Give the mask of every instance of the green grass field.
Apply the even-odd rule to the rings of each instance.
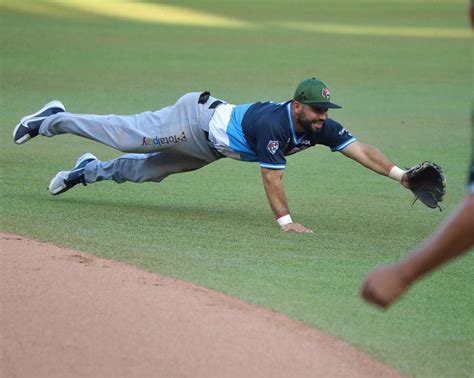
[[[442,223],[463,197],[469,158],[469,118],[473,101],[472,36],[468,26],[467,1],[445,0],[406,1],[402,0],[314,1],[163,1],[240,22],[238,27],[205,27],[116,18],[72,8],[64,4],[22,3],[22,9],[5,0],[0,1],[1,84],[1,230],[89,252],[202,285],[285,314],[342,339],[411,377],[468,377],[474,373],[474,303],[473,254],[459,259],[418,284],[388,312],[381,312],[360,301],[359,290],[364,275],[375,266],[400,259]],[[106,182],[76,189],[56,198],[45,190],[51,177],[58,171],[71,168],[78,156],[88,150],[104,160],[120,155],[117,151],[78,137],[38,138],[22,147],[12,144],[11,131],[19,119],[52,99],[61,99],[72,113],[132,114],[169,105],[186,92],[209,89],[216,96],[233,103],[290,99],[298,81],[315,75],[330,83],[334,100],[345,108],[330,113],[360,140],[377,146],[403,168],[428,159],[445,167],[449,190],[441,213],[416,204],[410,207],[411,194],[393,181],[367,171],[350,160],[321,146],[290,157],[285,176],[285,186],[294,219],[316,230],[312,235],[283,234],[274,222],[262,185],[258,166],[224,159],[199,171],[173,176],[159,184],[117,184]]]

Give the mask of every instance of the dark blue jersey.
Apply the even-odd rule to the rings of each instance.
[[[234,111],[245,110],[241,118],[241,128],[247,149],[242,156],[242,160],[253,161],[259,161],[261,168],[278,169],[284,169],[286,165],[286,156],[296,153],[317,144],[327,145],[333,151],[339,151],[356,140],[342,125],[331,119],[327,119],[318,134],[305,133],[299,134],[295,132],[291,111],[291,101],[283,103],[262,102],[246,105],[235,107]]]

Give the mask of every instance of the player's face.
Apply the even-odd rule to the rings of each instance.
[[[296,119],[298,124],[306,131],[314,133],[318,133],[322,127],[324,122],[327,118],[328,109],[301,104],[300,112],[297,112],[297,116]]]

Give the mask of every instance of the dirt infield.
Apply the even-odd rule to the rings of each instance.
[[[0,377],[263,377],[399,377],[398,373],[344,343],[296,321],[235,299],[220,293],[83,253],[63,249],[18,236],[1,233],[0,290]]]

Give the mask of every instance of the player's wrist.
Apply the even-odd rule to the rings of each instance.
[[[388,176],[393,179],[401,183],[404,175],[405,175],[406,171],[402,169],[395,165],[390,169],[389,175]]]
[[[288,224],[293,223],[291,216],[288,214],[283,216],[282,216],[276,219],[276,220],[280,227],[282,227]]]
[[[417,264],[410,259],[406,259],[398,263],[394,264],[394,269],[396,269],[399,278],[402,283],[407,287],[411,285],[415,281],[416,281],[419,276],[419,272],[417,272]]]

